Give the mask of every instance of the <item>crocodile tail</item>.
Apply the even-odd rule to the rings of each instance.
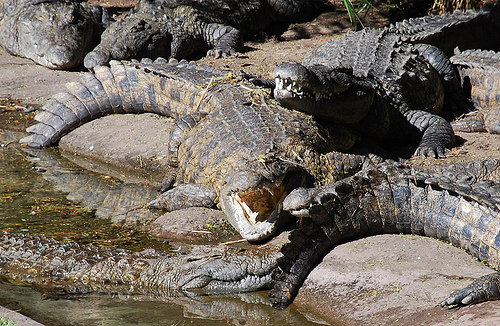
[[[144,112],[143,103],[136,101],[134,89],[138,87],[135,83],[139,80],[134,74],[129,74],[125,66],[121,62],[111,61],[110,67],[98,66],[94,68],[94,73],[87,72],[80,74],[80,82],[72,82],[67,84],[67,91],[56,95],[43,106],[42,111],[36,115],[35,120],[39,123],[26,129],[31,135],[20,140],[20,142],[34,148],[39,148],[49,146],[55,143],[65,134],[85,123],[112,113],[139,113]]]
[[[200,104],[202,98],[206,95],[206,91],[192,80],[200,81],[201,85],[215,75],[214,71],[203,67],[192,67],[183,62],[168,63],[165,59],[160,58],[154,61],[147,59],[139,62],[128,62],[110,61],[110,67],[98,66],[94,68],[94,73],[85,72],[80,75],[81,82],[68,83],[66,92],[55,95],[42,109],[43,111],[36,115],[37,124],[27,128],[30,136],[23,138],[20,142],[34,148],[39,148],[49,146],[55,143],[63,136],[84,123],[110,114],[123,113],[140,113],[149,112],[177,119],[182,116],[204,109],[204,103]],[[195,71],[199,71],[205,78],[195,79]]]
[[[289,236],[290,242],[284,245],[281,250],[283,256],[278,259],[278,267],[272,275],[273,281],[272,289],[268,293],[271,302],[277,309],[285,309],[288,305],[292,303],[304,281],[310,273],[328,252],[330,252],[339,241],[340,237],[334,221],[325,210],[318,207],[313,207],[317,212],[312,212],[311,218],[305,218],[301,219],[300,228],[291,232]],[[320,220],[325,221],[322,224]]]
[[[284,208],[300,218],[300,226],[289,235],[290,242],[281,248],[283,256],[279,260],[279,267],[273,275],[273,289],[268,293],[274,306],[284,308],[292,303],[305,279],[327,253],[339,244],[370,235],[389,233],[410,233],[432,237],[450,242],[468,251],[497,269],[500,259],[500,199],[497,194],[500,190],[500,182],[483,180],[478,179],[469,183],[468,187],[461,184],[454,188],[438,179],[431,179],[432,173],[413,175],[409,168],[383,167],[377,170],[365,170],[354,176],[325,187],[309,189],[299,189],[291,193],[284,203]],[[500,166],[498,162],[487,161],[481,171]],[[447,167],[451,172],[455,167],[451,165]],[[303,200],[310,204],[306,209]]]

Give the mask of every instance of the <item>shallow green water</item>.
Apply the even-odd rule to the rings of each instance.
[[[44,172],[36,163],[37,158],[31,157],[16,144],[12,143],[0,148],[0,231],[25,232],[47,235],[60,240],[68,240],[99,245],[115,246],[133,250],[141,250],[148,247],[152,247],[163,250],[169,250],[168,246],[163,242],[155,240],[143,232],[139,232],[130,227],[122,227],[111,223],[109,219],[97,218],[92,210],[67,199],[67,193],[55,190],[50,182],[44,179]],[[89,178],[100,178],[111,187],[116,186],[117,181],[91,173],[69,163],[61,157],[65,167],[60,173],[66,173],[69,177],[73,174],[83,177],[87,174]],[[8,144],[15,134],[8,131],[0,131],[0,144]]]
[[[148,189],[122,183],[109,177],[87,171],[65,160],[53,150],[47,150],[28,153],[16,144],[20,133],[0,129],[0,230],[5,231],[43,234],[64,241],[75,241],[105,246],[114,246],[136,251],[151,247],[167,251],[170,246],[122,223],[115,224],[108,218],[102,218],[97,216],[123,216],[131,223],[140,223],[142,219],[150,217],[144,212],[134,215],[133,207],[155,192],[150,193]],[[316,314],[299,312],[292,306],[288,311],[279,311],[271,307],[265,292],[226,296],[204,296],[192,298],[161,298],[100,295],[48,298],[29,287],[13,284],[11,280],[4,278],[0,280],[0,305],[20,312],[46,325],[55,326],[78,325],[92,326],[97,325],[216,325],[228,324],[237,325],[311,325],[324,324]],[[129,205],[133,209],[115,212],[115,203]],[[137,195],[140,199],[129,198]]]

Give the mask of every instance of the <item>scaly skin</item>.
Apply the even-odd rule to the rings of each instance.
[[[281,249],[282,255],[276,249],[240,250],[223,246],[198,246],[189,252],[174,257],[151,249],[131,254],[119,249],[81,245],[69,242],[59,242],[40,236],[4,233],[0,237],[0,273],[19,282],[62,293],[76,293],[101,292],[158,297],[224,293],[247,292],[268,287],[274,277],[274,288],[270,294],[272,302],[282,308],[292,301],[309,272],[326,253],[340,243],[373,234],[409,232],[445,239],[468,250],[498,269],[498,238],[500,206],[500,182],[487,180],[500,178],[500,162],[496,160],[463,164],[452,164],[412,170],[407,167],[380,162],[376,169],[366,168],[356,175],[328,186],[306,189],[300,188],[290,194],[283,205],[301,220],[300,228],[290,233],[290,242]],[[445,300],[444,305],[467,304],[497,297],[500,274],[492,274],[474,282],[471,286]]]
[[[253,35],[267,28],[272,22],[281,21],[293,22],[307,19],[323,5],[324,1],[318,0],[313,1],[299,0],[252,0],[248,1],[234,0],[216,0],[202,1],[180,0],[141,0],[128,16],[114,23],[103,33],[100,44],[85,57],[85,67],[91,69],[98,65],[106,65],[110,59],[118,60],[136,57],[140,58],[144,57],[155,58],[159,56],[183,59],[197,53],[212,55],[217,58],[234,54],[242,47],[242,37]]]
[[[342,38],[329,41],[307,54],[301,64],[291,62],[280,65],[274,71],[275,83],[274,96],[284,105],[313,115],[322,119],[348,125],[363,135],[378,142],[382,146],[398,146],[393,139],[417,142],[415,154],[425,156],[444,157],[446,150],[453,145],[453,132],[449,123],[439,116],[447,111],[455,115],[467,112],[472,105],[462,92],[459,81],[445,53],[437,47],[453,41],[455,46],[467,46],[471,44],[465,34],[485,34],[476,40],[490,43],[489,33],[497,35],[500,4],[486,4],[484,10],[436,17],[424,17],[410,20],[379,30],[368,29],[348,33]]]
[[[452,56],[456,47],[463,49],[477,49],[500,50],[500,36],[497,32],[499,22],[498,18],[500,14],[500,6],[494,2],[490,2],[486,1],[480,10],[467,10],[466,12],[456,11],[450,14],[444,14],[436,16],[429,16],[417,18],[413,18],[392,24],[388,27],[389,31],[400,34],[405,41],[414,44],[429,44],[437,47],[443,51],[447,56]]]
[[[430,170],[418,169],[412,171],[407,167],[380,163],[377,169],[365,169],[354,176],[327,186],[308,189],[301,188],[294,191],[285,199],[284,208],[301,219],[300,228],[289,234],[290,243],[281,248],[284,257],[279,260],[279,271],[273,276],[274,282],[273,289],[269,294],[274,305],[281,308],[288,306],[295,298],[301,285],[309,273],[326,254],[340,244],[371,235],[387,233],[411,233],[441,239],[466,250],[476,257],[498,270],[500,266],[500,244],[498,240],[500,232],[500,160],[491,160],[483,162],[461,163],[439,166]],[[446,306],[466,304],[499,298],[498,288],[500,274],[496,273],[479,279],[469,287],[452,295],[441,303]],[[446,175],[442,178],[440,173],[445,171]]]
[[[32,147],[49,146],[71,130],[88,121],[111,113],[135,113],[150,112],[174,118],[177,122],[171,132],[169,147],[170,163],[177,166],[176,179],[170,179],[166,187],[176,182],[176,186],[163,194],[156,200],[150,203],[150,207],[171,210],[175,210],[193,206],[212,207],[215,203],[224,211],[231,223],[242,236],[249,240],[259,240],[270,236],[290,218],[287,214],[280,214],[283,198],[297,186],[325,184],[352,174],[372,162],[365,156],[337,153],[335,149],[345,149],[343,142],[333,136],[309,116],[272,104],[262,91],[243,81],[238,81],[212,68],[180,63],[167,64],[163,58],[154,63],[147,60],[141,63],[111,61],[109,67],[99,66],[94,68],[96,74],[82,73],[82,83],[68,83],[68,92],[55,95],[35,118],[39,123],[26,129],[33,134],[20,141]]]
[[[59,69],[64,70],[73,68],[81,64],[85,55],[97,44],[102,28],[101,24],[107,20],[107,15],[102,8],[84,3],[50,0],[6,0],[0,7],[0,44],[11,54],[31,59],[35,62],[51,69]]]
[[[472,112],[451,123],[455,131],[474,132],[487,132],[500,134],[500,53],[491,51],[479,50],[467,50],[456,54],[449,59],[458,69],[463,87],[471,98],[477,105],[478,110]]]
[[[70,242],[60,242],[40,236],[4,233],[0,237],[0,273],[19,282],[55,289],[62,293],[78,293],[101,292],[113,294],[137,294],[162,297],[201,294],[234,293],[255,291],[267,287],[271,280],[271,273],[277,266],[278,251],[243,251],[222,246],[197,246],[190,253],[173,256],[151,249],[133,253],[129,253],[120,249],[81,245]]]

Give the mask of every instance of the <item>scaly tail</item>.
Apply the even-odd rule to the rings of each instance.
[[[439,174],[434,177],[432,169],[427,175],[422,171],[415,172],[403,167],[381,166],[379,170],[364,170],[354,176],[325,187],[306,189],[301,188],[294,191],[285,199],[284,208],[301,219],[300,228],[290,233],[290,242],[282,248],[283,257],[279,261],[279,268],[273,275],[274,285],[269,294],[273,305],[283,309],[292,303],[305,279],[326,254],[339,244],[371,235],[387,233],[410,233],[432,237],[450,242],[468,251],[494,268],[498,268],[500,263],[500,199],[497,195],[500,191],[500,182],[482,179],[483,175],[478,175],[478,179],[456,180],[460,185],[453,190],[448,178],[439,181]],[[494,274],[478,281],[480,285],[474,285],[463,294],[446,300],[443,304],[448,305],[456,304],[464,297],[474,297],[461,303],[470,303],[494,297],[496,283],[500,284],[500,275]],[[483,163],[485,168],[479,171],[496,171],[500,164],[499,160],[490,160]],[[448,165],[450,171],[464,169],[464,164]],[[440,182],[446,189],[439,187]]]
[[[71,83],[67,85],[68,91],[56,95],[44,106],[42,111],[35,118],[38,123],[26,129],[33,135],[23,138],[20,142],[34,148],[39,148],[49,146],[55,143],[63,136],[84,123],[110,114],[123,113],[140,113],[149,112],[171,117],[175,119],[194,113],[206,113],[204,104],[209,100],[210,96],[204,88],[209,88],[211,80],[224,75],[210,67],[202,67],[181,62],[168,63],[165,59],[160,58],[153,62],[149,59],[144,59],[141,63],[110,61],[110,67],[98,66],[94,68],[94,73],[82,73],[80,82]]]

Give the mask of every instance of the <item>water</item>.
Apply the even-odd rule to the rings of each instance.
[[[149,246],[163,250],[170,249],[165,243],[154,239],[146,234],[131,227],[120,227],[108,220],[96,217],[96,210],[100,215],[113,216],[118,221],[122,221],[123,213],[110,211],[110,209],[119,209],[103,202],[97,202],[97,195],[92,196],[92,191],[102,194],[113,193],[142,186],[124,185],[114,179],[87,171],[72,164],[50,150],[45,151],[30,151],[37,156],[32,156],[25,152],[15,142],[0,150],[0,231],[25,232],[46,235],[61,240],[68,240],[97,245],[111,245],[137,251]],[[20,134],[3,129],[0,133],[0,144],[6,144],[15,139],[19,139]],[[67,199],[68,193],[75,198],[80,197],[79,204]],[[54,186],[63,188],[66,192],[55,190]],[[149,193],[153,194],[154,190],[150,189]]]
[[[156,240],[133,227],[149,221],[151,212],[140,207],[142,203],[149,201],[148,197],[156,196],[156,190],[140,185],[124,184],[112,178],[85,170],[63,159],[55,150],[25,151],[15,142],[24,134],[0,129],[0,230],[5,231],[43,234],[64,241],[74,241],[103,246],[115,246],[131,250],[140,250],[151,247],[166,251],[170,248],[165,242]],[[29,287],[17,284],[5,277],[0,283],[0,304],[30,317],[44,324],[53,326],[78,325],[219,325],[223,324],[244,325],[311,325],[326,324],[313,312],[299,312],[292,306],[288,311],[279,311],[271,307],[265,291],[261,292],[226,296],[202,296],[190,298],[154,298],[97,294],[81,296],[47,297]]]

